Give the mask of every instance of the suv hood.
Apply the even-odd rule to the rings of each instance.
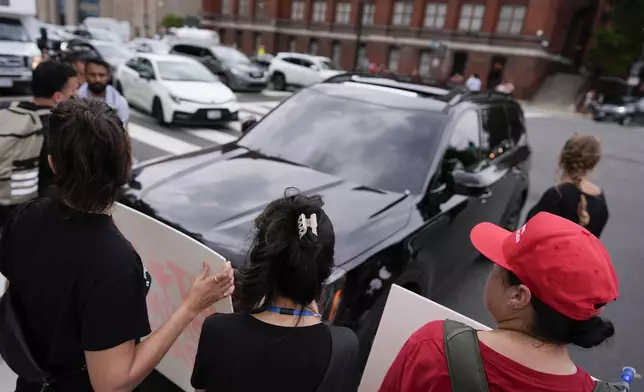
[[[142,189],[126,197],[129,203],[141,211],[172,225],[198,239],[237,265],[243,261],[252,233],[252,222],[271,201],[283,196],[286,188],[295,186],[303,194],[321,194],[325,203],[324,209],[333,222],[336,238],[335,265],[341,265],[388,238],[407,224],[411,210],[410,199],[404,194],[374,190],[304,167],[268,158],[231,145],[235,149],[225,154],[221,150],[188,158],[161,162],[144,168],[136,179]]]
[[[0,55],[29,56],[27,57],[41,56],[42,54],[37,45],[33,42],[4,41],[0,41]]]

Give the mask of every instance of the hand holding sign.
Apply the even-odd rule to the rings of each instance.
[[[209,275],[210,267],[208,263],[204,262],[202,271],[194,281],[183,303],[192,314],[197,315],[211,306],[215,303],[222,299],[231,296],[234,290],[234,285],[233,270],[229,262],[227,262],[224,270],[215,275]]]

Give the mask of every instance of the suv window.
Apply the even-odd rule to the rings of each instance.
[[[135,57],[126,62],[126,66],[138,72],[140,71],[140,59]]]
[[[450,172],[454,169],[458,169],[471,171],[476,169],[480,161],[480,134],[481,122],[479,114],[476,110],[471,109],[464,112],[457,120],[451,137],[446,150],[443,162],[443,172]]]
[[[146,59],[141,58],[140,61],[139,70],[145,72],[154,77],[155,77],[155,74],[154,69],[150,61]]]
[[[292,64],[297,65],[302,65],[300,61],[300,59],[296,58],[289,57],[286,57],[282,58],[282,61]]]
[[[198,57],[202,57],[204,52],[202,48],[190,45],[175,45],[172,50],[174,52],[193,56]]]
[[[506,108],[509,120],[510,126],[510,132],[512,140],[515,144],[518,144],[525,134],[525,124],[521,109],[513,105]]]
[[[491,106],[481,110],[482,118],[481,149],[482,154],[488,159],[493,159],[511,147],[509,131],[509,120],[505,110],[502,106]]]

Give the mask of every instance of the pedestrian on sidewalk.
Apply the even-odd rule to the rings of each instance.
[[[126,100],[116,89],[109,85],[109,81],[111,77],[110,68],[108,63],[101,59],[95,58],[90,58],[85,61],[86,82],[78,89],[78,95],[80,98],[87,99],[91,98],[101,100],[106,103],[116,111],[126,130],[129,119],[129,106]]]

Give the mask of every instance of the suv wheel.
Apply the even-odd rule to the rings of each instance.
[[[272,76],[271,81],[272,84],[274,89],[280,91],[284,91],[286,88],[286,81],[284,75],[280,73],[276,73]]]
[[[161,102],[158,97],[155,97],[153,104],[152,110],[152,114],[153,116],[156,120],[158,124],[162,125],[166,125],[167,123],[164,116],[163,112],[163,108]]]
[[[627,126],[631,124],[632,122],[632,117],[630,116],[625,116],[624,118],[620,119],[619,124],[623,126]]]

